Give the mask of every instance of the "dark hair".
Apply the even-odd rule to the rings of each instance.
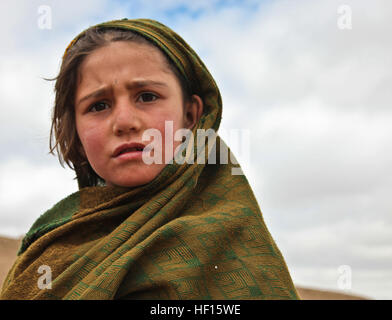
[[[74,104],[79,68],[84,59],[95,50],[116,41],[127,41],[154,46],[162,52],[166,59],[168,68],[175,74],[180,83],[182,91],[184,103],[190,100],[191,94],[188,84],[177,68],[168,56],[152,42],[145,38],[141,35],[132,31],[116,28],[102,28],[94,27],[87,30],[67,51],[63,59],[58,76],[52,80],[56,80],[55,87],[55,100],[52,117],[49,146],[52,154],[56,151],[62,166],[66,163],[71,169],[75,170],[78,178],[79,188],[103,184],[104,182],[95,172],[90,165],[85,156],[82,145],[78,136],[76,129]]]

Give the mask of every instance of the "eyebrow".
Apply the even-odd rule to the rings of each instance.
[[[144,87],[151,86],[157,86],[168,87],[166,83],[157,81],[149,80],[144,80],[142,81],[135,81],[131,83],[126,85],[127,90],[139,89]],[[88,94],[82,98],[77,102],[77,106],[78,105],[87,100],[92,98],[96,98],[101,96],[108,92],[109,88],[105,87],[92,92]]]

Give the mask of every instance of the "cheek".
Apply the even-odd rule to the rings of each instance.
[[[150,126],[160,131],[163,140],[163,144],[165,144],[165,136],[169,139],[174,139],[175,133],[180,129],[184,128],[184,122],[181,114],[176,114],[173,117],[173,113],[167,113],[155,118],[154,124]],[[168,122],[167,124],[165,123]]]
[[[102,130],[98,130],[99,126],[95,127],[85,127],[81,126],[78,130],[78,134],[83,147],[87,157],[90,162],[97,157],[100,153],[105,143],[103,133],[102,135]]]
[[[172,125],[174,133],[185,126],[185,123],[182,110],[182,105],[179,109],[176,103],[174,108],[169,108],[163,112],[159,114],[154,115],[152,118],[154,119],[154,123],[151,123],[151,127],[158,129],[162,134],[163,137],[165,133],[165,121],[171,121],[173,125]]]
[[[155,122],[153,126],[156,129],[160,131],[162,138],[162,144],[161,148],[157,148],[162,156],[162,162],[167,163],[174,155],[174,153],[177,148],[183,141],[178,141],[174,140],[176,132],[180,129],[184,128],[184,122],[182,117],[182,113],[178,113],[176,109],[177,113],[173,112],[163,114],[155,118]],[[165,121],[171,121],[172,123],[165,126]],[[168,146],[166,142],[170,142]]]

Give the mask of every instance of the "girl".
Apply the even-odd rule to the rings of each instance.
[[[1,299],[298,299],[297,294],[282,256],[266,227],[256,200],[244,175],[232,175],[233,164],[222,164],[220,150],[216,148],[217,163],[190,161],[181,164],[172,160],[172,156],[185,153],[195,161],[201,150],[196,149],[197,137],[183,141],[176,139],[175,133],[182,129],[188,129],[195,133],[200,129],[217,131],[221,120],[222,105],[219,91],[212,77],[198,56],[181,37],[165,26],[153,20],[142,19],[130,20],[125,19],[103,23],[89,28],[76,37],[66,49],[55,87],[56,95],[52,122],[51,151],[57,150],[61,161],[75,169],[80,190],[62,200],[38,219],[24,238],[16,261],[3,284]],[[144,133],[152,129],[159,133],[161,144],[147,144]],[[163,154],[163,162],[145,163],[147,153],[153,156]],[[42,269],[51,275],[42,282]],[[172,131],[165,130],[167,122],[171,125]],[[218,136],[216,143],[224,143]],[[188,148],[181,148],[182,141]]]

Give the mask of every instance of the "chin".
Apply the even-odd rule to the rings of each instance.
[[[138,167],[126,167],[119,170],[106,171],[107,175],[103,177],[106,182],[106,185],[110,186],[129,187],[129,188],[141,186],[147,184],[156,178],[160,173],[165,166],[158,166]]]
[[[152,181],[155,177],[142,177],[135,179],[134,175],[131,177],[123,177],[118,179],[114,179],[109,181],[106,181],[106,185],[110,186],[129,187],[129,188],[144,185]]]

